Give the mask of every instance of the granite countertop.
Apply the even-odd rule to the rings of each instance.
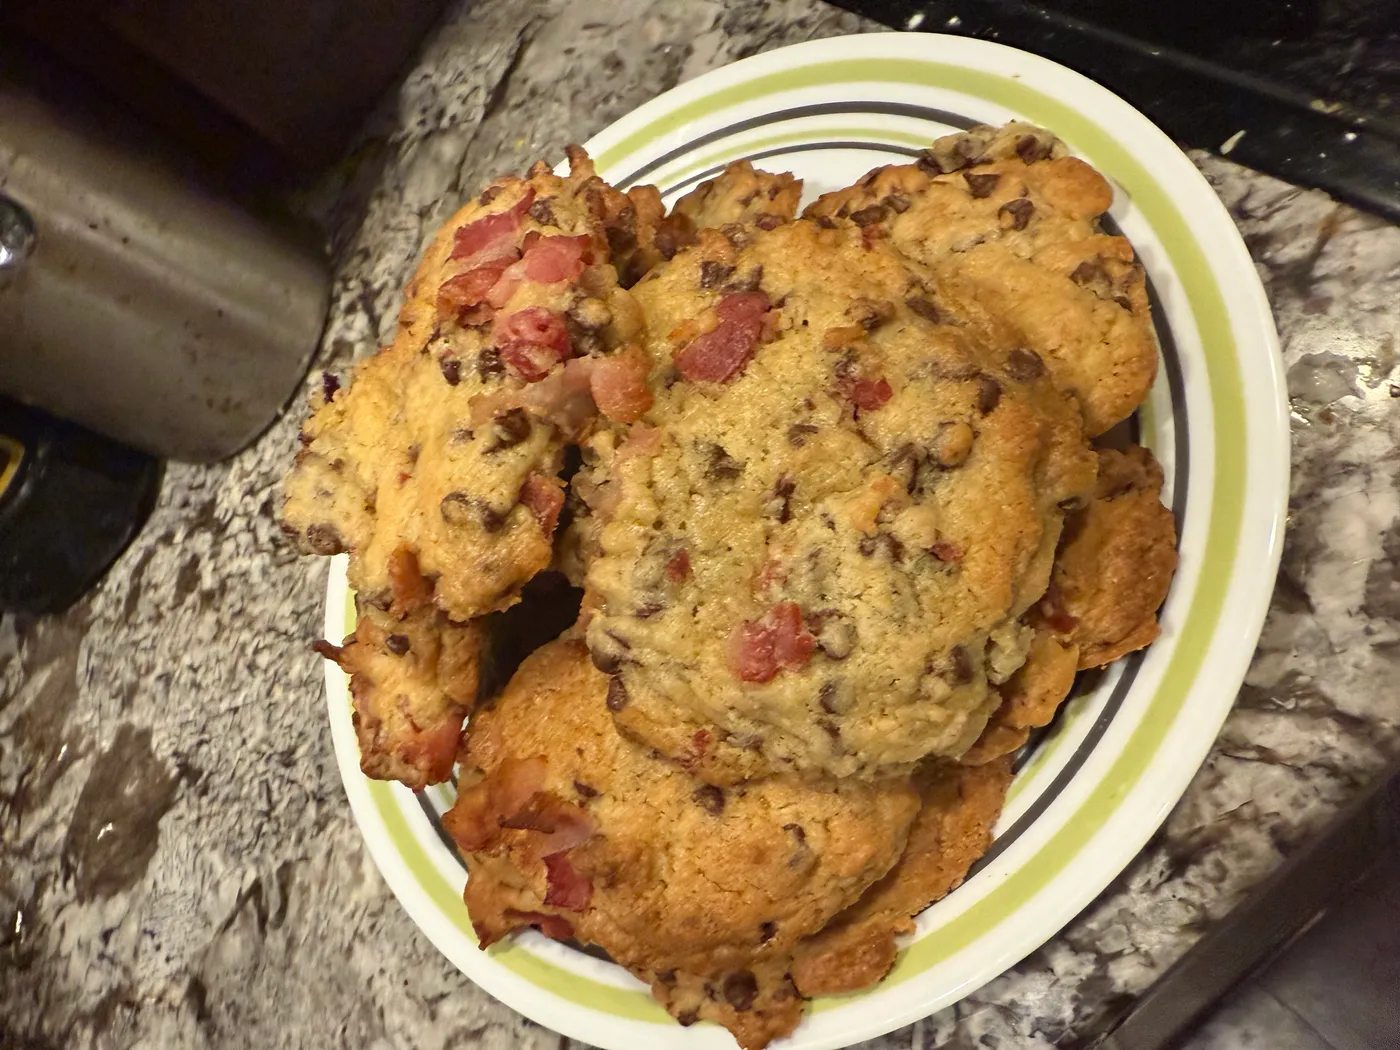
[[[152,521],[96,592],[64,617],[31,622],[0,618],[0,1047],[535,1048],[569,1045],[486,996],[439,955],[396,903],[364,851],[336,772],[311,640],[319,631],[325,566],[296,558],[280,540],[275,517],[301,414],[296,410],[238,458],[215,467],[171,466]],[[1044,948],[955,1007],[866,1046],[872,1050],[941,1046],[1011,1048],[1069,1045],[1142,989],[1400,750],[1400,439],[1400,230],[1310,193],[1204,155],[1196,159],[1240,225],[1275,307],[1292,396],[1294,474],[1289,533],[1271,615],[1241,697],[1210,757],[1161,831],[1113,886]],[[373,119],[353,160],[308,201],[336,230],[336,297],[319,364],[334,368],[370,351],[391,331],[400,289],[427,234],[487,178],[582,139],[673,84],[738,57],[800,40],[874,28],[815,0],[484,0],[453,8],[398,92]]]

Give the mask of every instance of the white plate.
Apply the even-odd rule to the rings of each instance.
[[[741,156],[805,179],[807,198],[850,183],[875,165],[902,161],[937,136],[973,124],[1022,119],[1050,128],[1114,182],[1113,218],[1147,267],[1163,354],[1158,382],[1139,417],[1142,435],[1166,469],[1168,502],[1177,516],[1182,560],[1162,616],[1162,636],[1148,651],[1117,663],[1092,692],[1070,702],[1014,782],[992,852],[961,888],[925,912],[889,979],[863,994],[816,1002],[785,1048],[837,1048],[896,1028],[960,999],[1033,951],[1093,899],[1130,861],[1165,817],[1207,753],[1241,682],[1265,615],[1279,558],[1287,496],[1288,433],[1283,380],[1272,317],[1249,256],[1228,214],[1191,162],[1147,119],[1104,88],[1049,61],[993,43],[924,34],[877,34],[800,44],[737,63],[678,87],[617,122],[587,144],[604,177],[622,186],[650,180],[671,197]],[[327,662],[327,694],[339,765],[356,818],[380,870],[417,925],[466,975],[504,1002],[555,1031],[611,1050],[733,1048],[731,1036],[714,1026],[677,1027],[625,971],[531,932],[486,953],[478,949],[460,898],[465,870],[436,827],[436,815],[452,803],[450,786],[415,794],[361,776],[345,676]],[[325,632],[337,639],[353,628],[342,559],[331,570]]]

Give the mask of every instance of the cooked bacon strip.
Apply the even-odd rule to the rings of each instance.
[[[691,565],[688,551],[683,547],[675,553],[668,561],[665,568],[666,577],[674,582],[682,582],[691,576]]]
[[[543,786],[547,773],[547,766],[543,758],[508,759],[479,783],[461,790],[452,808],[443,817],[443,827],[463,851],[469,852],[490,849],[499,843],[502,829],[501,821],[516,815]]]
[[[523,260],[523,274],[529,280],[547,284],[573,280],[580,276],[588,264],[592,262],[592,240],[587,236],[554,236],[542,237],[526,247]]]
[[[528,382],[536,382],[544,378],[558,362],[568,357],[571,349],[571,342],[566,325],[560,316],[542,307],[529,307],[496,319],[493,328],[493,336],[503,363],[513,372]]]
[[[590,903],[592,889],[590,880],[580,874],[573,868],[565,854],[561,853],[544,857],[547,875],[547,889],[544,904],[576,912],[582,912]]]
[[[460,317],[463,312],[482,303],[487,294],[500,277],[505,268],[504,264],[488,264],[450,278],[439,288],[437,301],[439,316]]]
[[[527,187],[521,199],[506,211],[483,217],[455,231],[449,260],[463,262],[467,270],[491,263],[518,258],[518,249],[514,239],[523,217],[535,199],[534,187]]]
[[[608,357],[595,359],[591,370],[590,387],[593,399],[601,412],[614,422],[629,423],[636,421],[652,406],[653,397],[647,385],[648,361],[641,352],[621,351]]]
[[[557,525],[559,515],[564,503],[564,494],[559,480],[537,473],[530,473],[522,487],[519,498],[521,503],[528,507],[539,523],[542,530],[546,536],[552,536]]]
[[[816,637],[804,628],[800,609],[795,602],[779,602],[773,606],[761,621],[744,621],[730,635],[728,661],[731,671],[743,681],[759,683],[771,680],[780,668],[796,669],[805,666],[816,646]]]
[[[853,382],[845,392],[847,399],[859,409],[872,410],[880,408],[892,398],[893,394],[891,386],[883,377],[877,380],[860,379]]]
[[[674,361],[682,376],[691,381],[725,382],[741,372],[751,357],[765,327],[765,319],[771,304],[766,294],[761,291],[735,293],[724,296],[715,307],[720,321],[714,329],[697,336],[675,356]]]
[[[556,940],[566,940],[575,934],[571,923],[561,916],[538,912],[506,909],[503,915],[509,920],[516,922],[520,926],[532,926],[537,928],[546,936]],[[489,947],[490,942],[481,937],[481,931],[477,930],[482,948]]]
[[[614,457],[621,462],[636,456],[650,456],[659,451],[661,443],[661,431],[657,428],[644,425],[631,427],[625,440],[618,447]]]

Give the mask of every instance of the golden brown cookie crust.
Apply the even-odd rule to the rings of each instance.
[[[667,1000],[680,1016],[695,1007],[704,1018],[767,1031],[778,1017],[795,1024],[799,1004],[786,1000],[769,961],[783,958],[799,938],[818,930],[896,862],[920,802],[907,781],[807,783],[785,777],[726,791],[706,784],[617,734],[607,710],[609,680],[593,668],[580,641],[560,641],[545,646],[527,660],[495,705],[473,717],[462,759],[459,801],[443,822],[463,846],[470,874],[465,898],[480,937],[487,944],[532,921],[558,934],[561,919],[578,939],[599,945],[645,981],[671,987]],[[559,875],[546,862],[542,817],[521,817],[492,809],[534,762],[531,802],[515,799],[513,809],[545,814],[556,824],[584,822],[588,834],[563,852],[571,871],[589,886],[582,907],[559,906]],[[752,1004],[740,1010],[751,978],[762,1017],[738,1021],[724,1011],[753,1014]],[[708,1005],[698,1005],[671,971],[683,975],[686,988],[709,987]]]
[[[770,173],[756,169],[747,159],[730,163],[716,178],[702,182],[675,203],[671,213],[687,217],[696,229],[719,228],[733,224],[753,224],[761,228],[770,228],[795,218],[801,195],[803,182],[789,173]]]
[[[960,885],[971,865],[986,851],[1012,777],[1009,758],[974,767],[942,765],[921,771],[923,805],[900,862],[856,903],[820,933],[803,941],[795,952],[791,975],[803,996],[842,994],[862,989],[884,978],[897,958],[896,936],[913,931],[912,917]]]
[[[357,629],[339,647],[319,642],[316,649],[350,675],[350,691],[353,703],[352,721],[360,748],[362,773],[376,779],[397,781],[415,790],[449,779],[455,758],[462,724],[475,699],[485,634],[480,622],[457,624],[429,605],[403,617],[357,601]]]

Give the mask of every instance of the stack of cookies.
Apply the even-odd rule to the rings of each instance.
[[[1142,269],[1127,242],[1098,228],[1113,195],[1106,181],[1043,130],[1018,123],[941,138],[913,164],[883,168],[799,211],[801,182],[738,162],[666,210],[653,187],[617,192],[574,147],[567,178],[538,165],[524,179],[502,178],[456,215],[429,248],[408,292],[395,342],[358,366],[346,388],[327,378],[287,485],[285,528],[309,554],[347,553],[360,620],[350,639],[317,647],[349,672],[364,773],[420,788],[457,774],[458,800],[444,820],[470,870],[464,899],[483,948],[524,927],[597,946],[645,981],[679,1023],[719,1022],[750,1050],[794,1029],[806,997],[856,990],[884,977],[915,914],[956,886],[989,844],[1017,753],[1071,692],[1076,674],[1150,643],[1175,564],[1175,535],[1155,460],[1119,433],[1154,381],[1156,350]]]

